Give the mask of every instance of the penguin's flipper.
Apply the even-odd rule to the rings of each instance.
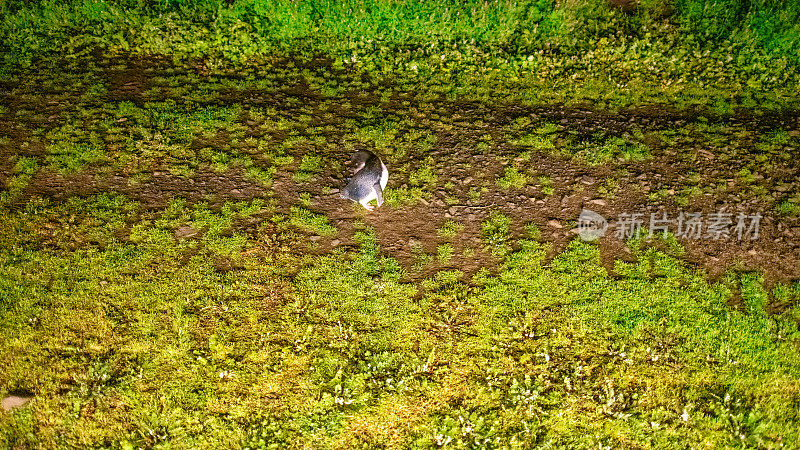
[[[381,206],[384,200],[383,195],[383,191],[379,179],[374,185],[373,187],[375,191],[377,202],[377,206]]]

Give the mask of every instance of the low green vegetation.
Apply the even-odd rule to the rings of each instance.
[[[495,256],[504,256],[510,249],[510,229],[511,219],[501,213],[495,211],[491,213],[489,217],[481,224],[481,236],[487,249]]]
[[[553,195],[555,192],[555,188],[554,188],[552,179],[550,177],[542,175],[537,177],[537,180],[540,187],[542,193],[547,196]]]
[[[299,227],[306,230],[311,231],[323,236],[329,236],[334,235],[338,232],[335,226],[328,224],[328,219],[323,215],[312,212],[304,208],[296,207],[291,207],[290,223],[295,226]]]
[[[513,188],[518,189],[522,188],[527,182],[527,175],[521,172],[513,166],[507,166],[504,170],[503,176],[497,179],[496,184],[503,189]]]
[[[442,237],[447,239],[451,239],[458,235],[463,229],[463,224],[459,222],[452,219],[447,219],[437,230],[437,234]]]
[[[597,145],[589,144],[584,148],[576,152],[576,156],[590,165],[598,165],[615,159],[619,159],[624,161],[631,160],[641,160],[647,158],[650,154],[649,148],[644,144],[640,142],[632,142],[622,137],[613,137],[605,140],[601,145]]]
[[[294,179],[301,182],[307,182],[311,180],[315,174],[319,173],[322,169],[321,164],[321,157],[314,155],[308,155],[310,156],[305,156],[301,159],[298,170],[293,175]]]
[[[0,230],[0,282],[3,308],[0,347],[2,393],[23,392],[35,397],[28,406],[0,415],[1,443],[8,447],[111,446],[129,447],[355,447],[374,446],[428,448],[445,444],[460,448],[491,445],[496,440],[528,446],[669,446],[677,440],[688,446],[771,447],[798,440],[796,379],[800,376],[798,284],[766,287],[757,273],[730,273],[714,284],[646,240],[630,241],[635,260],[616,262],[613,277],[601,264],[598,246],[574,240],[550,261],[549,244],[520,239],[517,251],[506,251],[495,275],[484,269],[470,277],[458,270],[437,272],[418,285],[403,281],[404,272],[396,260],[383,255],[373,230],[360,225],[354,235],[355,246],[310,259],[299,254],[292,224],[275,216],[253,234],[239,234],[236,224],[264,211],[263,202],[230,203],[217,210],[175,199],[164,210],[150,211],[121,196],[102,195],[56,202],[33,198],[23,209],[2,209],[8,224]],[[483,227],[485,238],[501,246],[511,243],[509,218],[493,213]],[[772,316],[765,311],[770,299],[793,305]],[[741,310],[727,305],[733,295],[742,298]],[[186,239],[186,226],[200,232]]]
[[[448,243],[440,244],[437,248],[437,260],[442,263],[448,263],[452,257],[454,250],[452,245]]]
[[[644,201],[647,207],[706,212],[709,201],[757,208],[774,230],[767,245],[752,241],[756,261],[791,257],[800,209],[796,169],[800,6],[795,2],[712,0],[637,1],[627,8],[605,0],[574,1],[158,0],[0,1],[0,207],[0,399],[13,394],[31,399],[24,406],[0,413],[0,448],[794,448],[800,440],[800,305],[800,284],[745,271],[747,256],[713,279],[685,259],[707,248],[666,235],[621,242],[624,254],[575,238],[572,214],[578,204],[606,215]],[[371,213],[336,194],[347,178],[346,157],[357,147],[379,152],[391,173],[382,206]],[[785,275],[792,267],[767,267]]]
[[[7,204],[20,196],[23,190],[29,183],[40,167],[36,158],[26,157],[21,157],[16,162],[13,169],[13,174],[7,183],[7,189],[0,194],[0,204]]]
[[[4,76],[13,76],[17,68],[35,64],[38,58],[101,51],[106,54],[165,55],[177,61],[201,59],[210,70],[245,67],[288,52],[309,60],[320,53],[333,59],[335,66],[361,70],[416,87],[424,79],[429,95],[467,96],[482,100],[502,91],[504,96],[531,103],[591,103],[599,107],[615,108],[641,104],[671,104],[680,108],[699,107],[726,114],[739,107],[780,109],[796,104],[800,39],[800,7],[795,2],[682,0],[672,2],[640,1],[629,12],[604,0],[581,2],[526,1],[518,2],[455,2],[448,0],[421,3],[408,0],[397,2],[355,0],[344,2],[258,0],[134,3],[118,1],[99,2],[78,0],[30,2],[11,0],[0,3],[0,51]],[[342,89],[325,78],[310,79],[308,85],[328,97],[340,95]],[[375,128],[370,133],[379,149],[390,144],[392,132]],[[87,99],[105,95],[97,83],[87,86]]]
[[[778,205],[778,212],[783,215],[800,215],[800,204],[789,200],[785,200]]]

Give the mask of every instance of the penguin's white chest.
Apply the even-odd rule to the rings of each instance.
[[[381,189],[384,190],[388,182],[388,170],[386,166],[384,165],[382,161],[381,160],[381,165],[382,171],[381,175],[380,180]]]
[[[384,190],[388,182],[388,170],[385,165],[381,161],[382,172],[379,181],[382,191]],[[376,191],[373,187],[365,198],[360,201],[362,204],[367,203],[373,200],[377,200],[377,195]]]

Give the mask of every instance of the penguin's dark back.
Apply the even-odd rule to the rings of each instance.
[[[364,151],[368,155],[363,167],[357,171],[351,180],[344,188],[341,193],[341,198],[349,198],[352,200],[357,201],[369,195],[372,191],[375,184],[379,182],[382,174],[382,165],[379,157],[370,152]]]

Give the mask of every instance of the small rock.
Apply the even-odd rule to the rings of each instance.
[[[199,231],[190,226],[183,226],[175,230],[174,234],[176,239],[185,239],[193,237],[197,235]]]
[[[473,182],[474,180],[473,178],[468,176],[469,177],[464,178],[463,180],[463,184],[469,184]]]
[[[336,239],[335,239],[331,241],[331,246],[334,247],[338,246],[340,244],[340,240]]]
[[[606,206],[607,205],[607,201],[603,199],[601,199],[597,198],[599,199],[594,199],[588,202],[590,204],[602,206]]]
[[[698,153],[699,153],[708,159],[715,159],[715,158],[714,154],[707,150],[703,149],[698,149]]]
[[[547,222],[548,226],[559,229],[564,227],[563,226],[559,221],[558,221],[554,219],[552,219]]]
[[[310,240],[313,242],[319,241],[322,237],[318,235],[312,235],[314,236],[310,236],[309,239]]]
[[[3,398],[0,403],[0,407],[7,412],[25,405],[30,399],[30,397],[26,397],[14,395],[10,395],[10,396]]]

